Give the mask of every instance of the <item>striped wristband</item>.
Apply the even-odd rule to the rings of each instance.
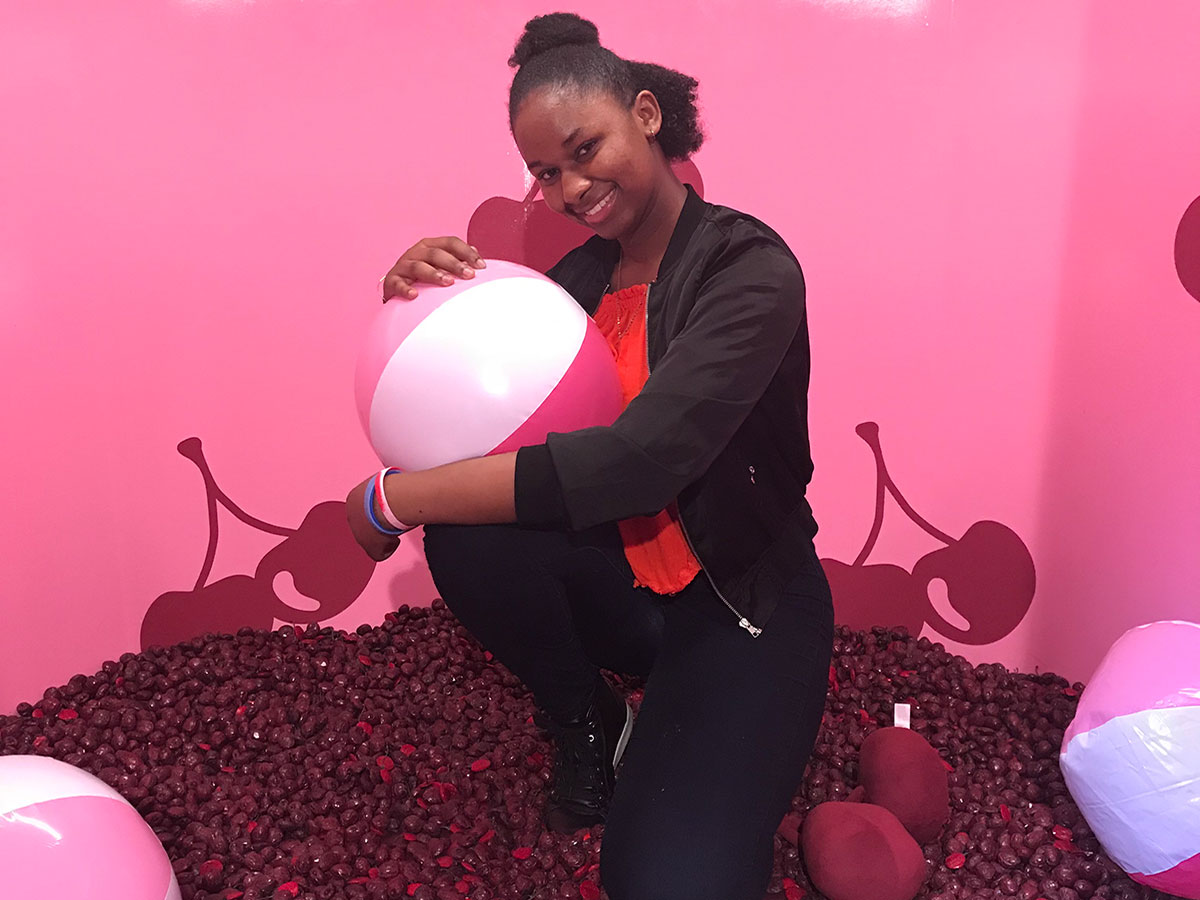
[[[415,526],[407,525],[399,520],[389,506],[384,489],[384,481],[387,475],[402,472],[398,467],[385,467],[375,477],[374,482],[375,492],[379,499],[379,505],[385,520],[393,528],[403,531],[411,530]]]
[[[391,470],[385,470],[370,480],[364,493],[364,510],[369,522],[379,533],[390,536],[398,536],[411,529],[399,523],[392,514],[386,502],[386,497],[382,492],[382,476]],[[379,521],[374,510],[374,503],[377,492],[380,496],[380,504],[389,522],[396,521],[397,527],[392,527]]]

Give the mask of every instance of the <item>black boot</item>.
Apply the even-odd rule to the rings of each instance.
[[[545,811],[545,822],[552,831],[567,833],[605,821],[615,780],[615,768],[621,757],[633,726],[633,711],[603,676],[599,676],[594,699],[586,714],[574,723],[558,723],[540,714],[535,720],[551,734],[556,748],[553,782]]]

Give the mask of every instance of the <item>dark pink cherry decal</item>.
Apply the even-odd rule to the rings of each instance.
[[[191,589],[164,593],[152,603],[141,622],[141,647],[167,646],[208,633],[233,633],[243,627],[270,628],[276,618],[290,623],[309,624],[333,617],[350,606],[364,590],[374,570],[374,562],[361,551],[348,527],[342,501],[324,501],[311,508],[298,528],[288,528],[263,521],[246,513],[218,487],[205,460],[200,439],[191,437],[178,444],[178,452],[197,466],[205,482],[209,525],[208,547],[197,581]],[[285,538],[262,557],[253,576],[238,574],[207,584],[218,546],[218,503],[249,527]],[[316,609],[301,609],[283,602],[274,588],[275,577],[288,572],[297,592],[316,603]]]
[[[875,625],[904,626],[914,637],[927,622],[944,637],[966,644],[989,644],[1009,634],[1027,613],[1035,593],[1035,567],[1027,547],[1009,527],[994,521],[977,521],[957,540],[933,526],[912,508],[889,476],[883,457],[877,423],[868,422],[858,425],[855,432],[871,447],[876,463],[877,476],[875,513],[871,531],[853,564],[831,559],[821,559],[832,589],[837,623],[863,630]],[[896,564],[865,564],[882,530],[885,497],[889,493],[912,522],[946,546],[922,556],[910,572]],[[945,582],[948,604],[968,625],[964,628],[950,622],[938,612],[928,596],[931,583],[939,579]]]

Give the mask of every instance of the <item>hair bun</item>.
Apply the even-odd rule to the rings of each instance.
[[[532,57],[561,46],[572,45],[600,45],[598,28],[591,22],[573,13],[552,13],[534,18],[526,22],[525,31],[519,39],[508,62],[511,67],[523,67]]]

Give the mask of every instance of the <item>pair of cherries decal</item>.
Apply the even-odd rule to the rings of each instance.
[[[1035,587],[1034,565],[1028,549],[1011,529],[994,521],[976,521],[958,540],[936,529],[912,509],[887,473],[876,423],[863,423],[855,429],[874,452],[877,474],[875,517],[867,541],[853,563],[821,559],[833,592],[837,622],[860,630],[876,625],[903,625],[915,636],[927,622],[944,637],[967,644],[987,644],[1006,636],[1022,620],[1031,605]],[[191,589],[163,593],[148,608],[141,627],[141,648],[169,645],[208,633],[232,633],[245,626],[269,630],[276,620],[305,625],[327,620],[347,609],[363,593],[376,564],[359,548],[347,526],[343,501],[324,501],[311,508],[297,528],[279,526],[249,515],[219,488],[204,457],[201,441],[193,436],[178,444],[178,451],[197,466],[205,482],[209,527],[208,547],[197,581]],[[248,526],[283,539],[263,556],[252,575],[238,574],[207,583],[217,551],[219,505]],[[895,564],[866,564],[882,527],[885,498],[888,493],[916,525],[946,546],[922,556],[910,572]],[[930,585],[939,578],[945,585],[947,602],[968,627],[961,627],[946,620],[929,598]]]

